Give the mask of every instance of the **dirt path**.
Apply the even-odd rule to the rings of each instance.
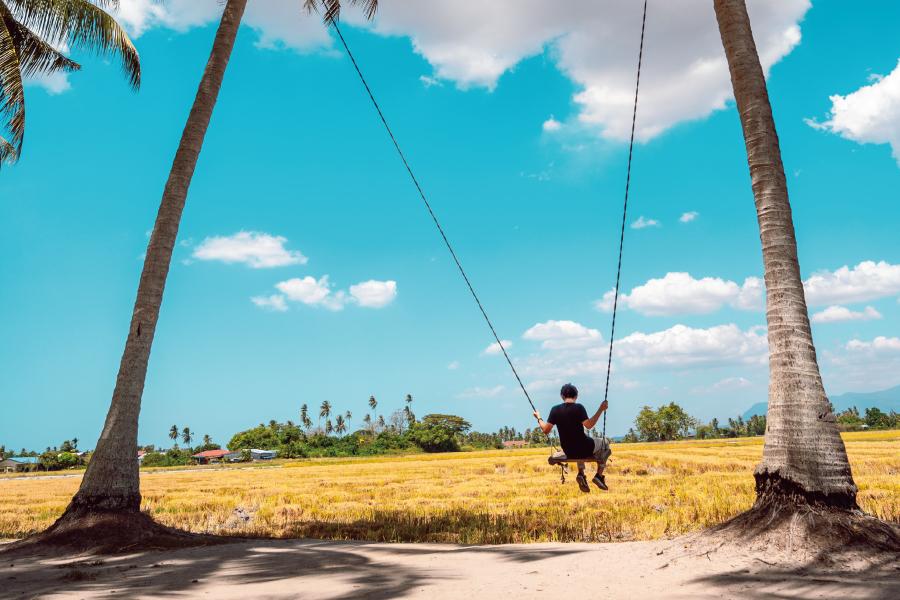
[[[602,544],[547,544],[488,546],[350,543],[301,540],[244,542],[163,553],[153,552],[110,558],[22,559],[0,565],[0,598],[155,598],[175,596],[246,600],[252,598],[280,599],[421,598],[429,599],[532,598],[563,592],[564,597],[619,598],[867,598],[900,598],[900,561],[893,555],[877,566],[832,565],[827,568],[785,568],[761,559],[721,550],[698,556],[681,541]]]

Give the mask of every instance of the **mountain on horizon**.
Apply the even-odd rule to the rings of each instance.
[[[831,397],[830,398],[836,412],[841,412],[855,406],[863,414],[866,408],[876,407],[885,412],[895,411],[900,412],[900,385],[887,389],[868,393],[849,392]],[[765,415],[767,410],[767,402],[760,402],[753,405],[742,415],[745,421],[753,415]]]

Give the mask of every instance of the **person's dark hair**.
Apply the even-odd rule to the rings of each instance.
[[[577,399],[578,395],[578,390],[572,383],[568,383],[563,385],[560,391],[561,396],[563,399],[572,398]]]

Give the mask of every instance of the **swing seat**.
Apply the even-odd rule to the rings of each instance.
[[[552,466],[561,465],[566,465],[570,462],[593,463],[599,463],[599,461],[596,457],[592,456],[584,458],[568,458],[564,452],[557,452],[548,457],[548,464]]]

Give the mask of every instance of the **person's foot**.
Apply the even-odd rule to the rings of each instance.
[[[598,474],[593,477],[592,482],[600,489],[606,491],[609,489],[605,481],[605,476]]]
[[[576,478],[579,488],[582,492],[586,493],[590,493],[590,488],[587,481],[586,477],[584,473],[579,473]]]

